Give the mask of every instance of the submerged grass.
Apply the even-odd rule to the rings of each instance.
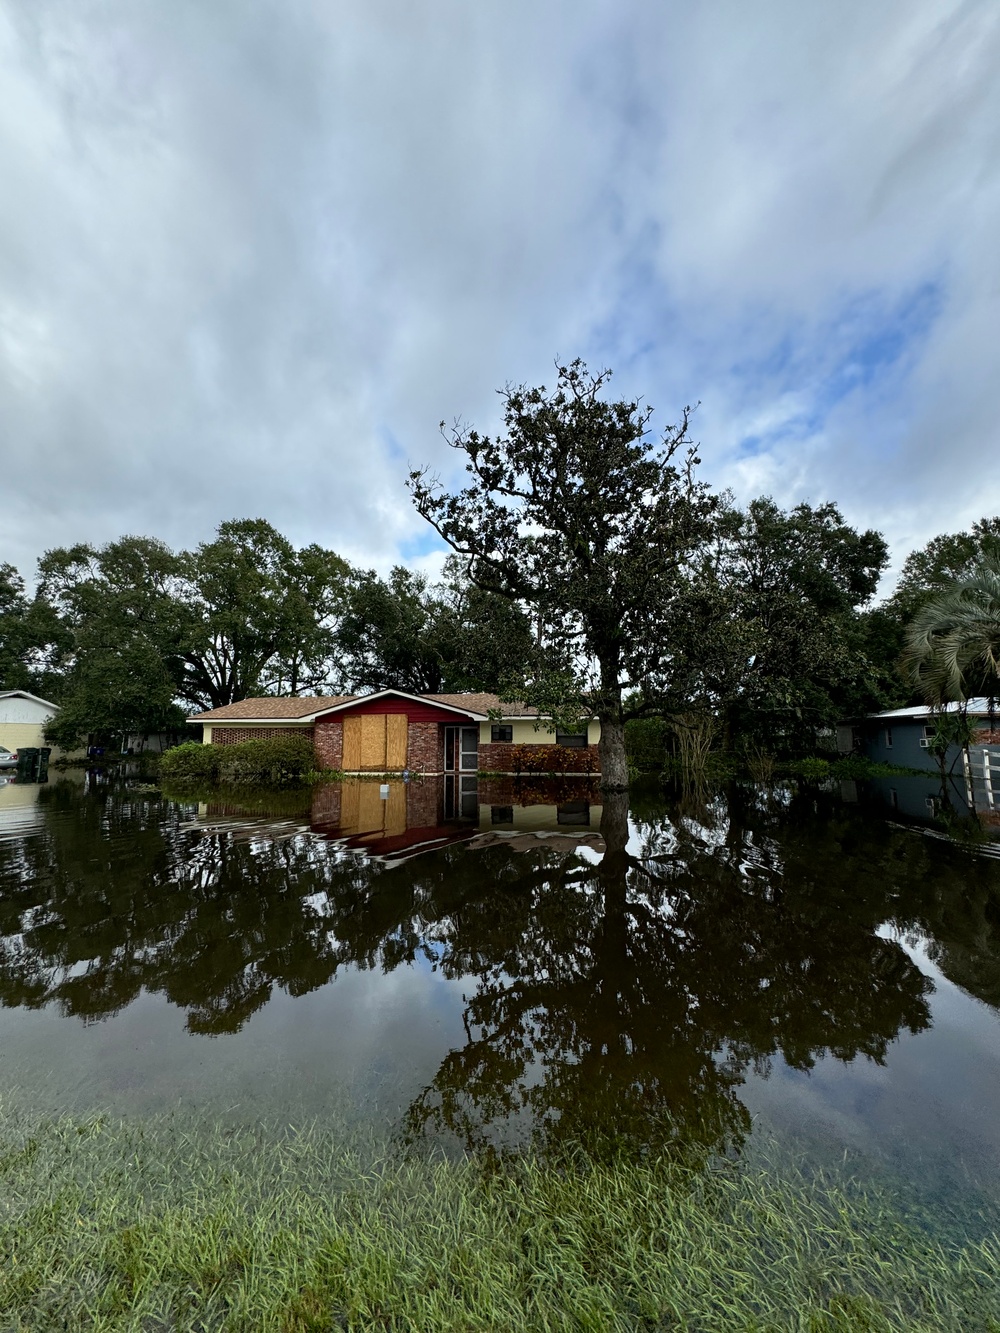
[[[663,1330],[827,1333],[942,1330],[1000,1331],[1000,1245],[995,1237],[953,1245],[935,1238],[886,1193],[775,1162],[704,1170],[666,1158],[599,1162],[581,1155],[546,1164],[525,1157],[499,1167],[412,1153],[378,1152],[374,1141],[346,1147],[340,1131],[222,1124],[179,1113],[138,1121],[63,1118],[46,1122],[9,1108],[0,1137],[0,1330],[130,1330],[252,1330],[256,1333],[319,1333],[326,1330],[494,1330],[498,1333]]]

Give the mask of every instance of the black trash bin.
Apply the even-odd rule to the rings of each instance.
[[[40,750],[36,747],[18,747],[18,775],[21,780],[32,782],[37,781]]]
[[[47,782],[49,760],[51,752],[50,747],[40,747],[38,754],[38,767],[37,778],[40,783]]]

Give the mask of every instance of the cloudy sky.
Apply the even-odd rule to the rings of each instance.
[[[182,546],[207,539],[222,518],[263,515],[297,542],[319,541],[366,565],[435,564],[434,543],[411,509],[403,484],[407,463],[455,464],[436,431],[442,417],[493,427],[503,382],[551,383],[555,356],[613,367],[617,392],[643,394],[663,425],[694,400],[706,474],[738,495],[839,502],[851,522],[882,528],[896,553],[1000,508],[1000,7],[995,0],[756,0],[152,0],[0,0],[0,555],[30,575],[43,548],[139,531]]]

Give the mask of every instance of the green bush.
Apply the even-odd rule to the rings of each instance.
[[[220,782],[232,784],[284,785],[303,781],[316,766],[312,742],[304,737],[292,735],[278,735],[231,745],[205,745],[194,742],[188,742],[167,751],[162,756],[160,772],[163,779],[169,782]]]
[[[821,779],[831,776],[831,765],[829,760],[817,757],[809,757],[791,762],[787,766],[788,772],[809,779]]]
[[[236,784],[253,783],[280,785],[302,781],[315,767],[315,755],[312,741],[304,737],[291,735],[279,735],[220,747],[219,774],[220,781]]]
[[[219,747],[204,744],[194,741],[189,741],[165,751],[160,758],[160,775],[166,779],[186,781],[192,780],[215,781],[218,777],[218,759]]]

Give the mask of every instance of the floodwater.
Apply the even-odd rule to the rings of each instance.
[[[40,787],[0,786],[0,1085],[48,1110],[99,1108],[126,1114],[189,1105],[241,1116],[322,1117],[329,1109],[400,1136],[476,1148],[607,1140],[645,1150],[679,1139],[736,1155],[764,1131],[806,1152],[887,1164],[910,1179],[996,1199],[1000,1169],[1000,857],[981,824],[907,820],[872,792],[787,786],[667,795],[656,788],[606,800],[589,785],[498,782],[345,783],[302,792],[172,795],[135,780],[73,774]]]

